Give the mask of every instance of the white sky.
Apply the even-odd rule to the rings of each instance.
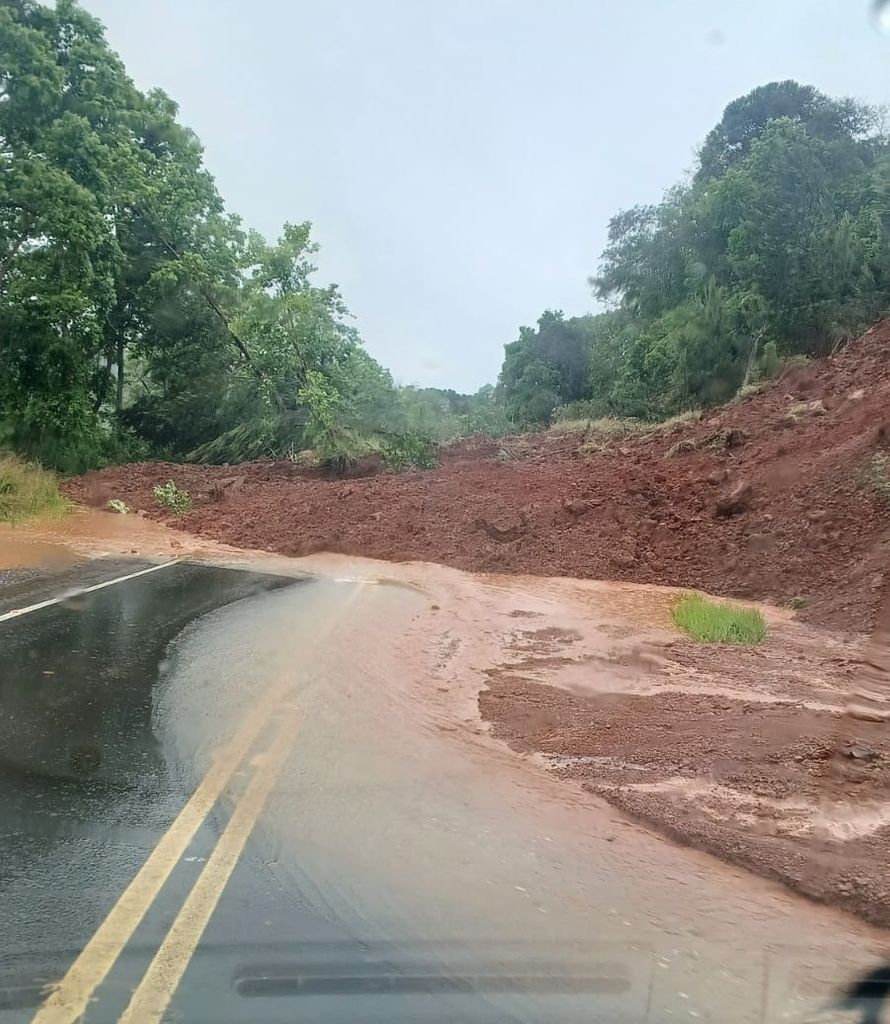
[[[730,100],[769,80],[793,78],[828,92],[883,104],[890,96],[890,37],[875,30],[868,0],[453,0],[151,0],[83,0],[107,27],[109,39],[140,87],[161,86],[180,104],[181,116],[205,144],[206,160],[230,209],[272,238],[285,221],[311,220],[321,250],[319,283],[338,282],[369,350],[401,381],[470,390],[497,377],[504,345],[548,307],[579,314],[594,308],[585,278],[596,269],[611,214],[637,203],[654,201],[693,164],[695,150]]]

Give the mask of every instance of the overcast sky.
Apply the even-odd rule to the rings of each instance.
[[[595,308],[585,278],[595,271],[611,214],[637,203],[654,201],[693,164],[695,150],[728,101],[767,81],[791,77],[829,92],[881,103],[890,99],[890,37],[877,31],[866,0],[450,0],[151,0],[83,0],[107,27],[109,39],[140,87],[161,86],[180,104],[181,120],[197,132],[228,207],[271,238],[285,221],[313,221],[321,283],[338,282],[370,352],[393,371],[397,381],[473,390],[497,377],[504,345],[549,307],[577,315]]]

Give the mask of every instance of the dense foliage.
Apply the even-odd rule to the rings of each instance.
[[[315,285],[309,224],[290,224],[272,245],[227,214],[194,135],[178,123],[176,103],[159,91],[139,92],[106,42],[100,24],[72,0],[45,5],[28,0],[0,0],[0,410],[0,442],[67,472],[144,453],[222,461],[264,456],[287,456],[309,447],[334,464],[351,460],[387,439],[391,447],[422,429],[441,440],[464,427],[497,429],[498,417],[489,392],[474,397],[396,389],[389,374],[364,349],[336,288]]]
[[[789,81],[764,85],[730,104],[702,146],[694,176],[670,190],[660,204],[624,210],[612,219],[598,274],[591,281],[596,296],[611,306],[610,312],[566,321],[560,314],[544,313],[535,332],[523,327],[518,341],[507,347],[500,383],[505,402],[531,423],[548,422],[556,406],[582,399],[592,415],[613,414],[657,418],[685,408],[725,401],[754,376],[773,373],[784,356],[824,354],[859,331],[886,308],[890,283],[890,148],[876,111],[849,100],[833,100],[812,88]]]

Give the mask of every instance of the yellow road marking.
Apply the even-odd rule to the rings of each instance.
[[[32,1024],[73,1024],[82,1017],[93,993],[105,978],[223,790],[265,726],[274,707],[286,694],[291,686],[286,679],[268,689],[233,739],[215,758],[205,777],[92,937],[33,1018]],[[327,626],[314,634],[312,643],[317,644],[331,632],[339,620],[338,616],[328,620]],[[358,585],[349,595],[339,610],[342,615],[364,589]]]
[[[102,982],[225,787],[257,738],[275,705],[285,694],[287,687],[284,682],[273,686],[262,701],[254,709],[238,734],[219,754],[194,793],[63,978],[33,1019],[33,1024],[69,1024],[81,1017],[95,988]]]
[[[119,1024],[148,1024],[160,1021],[181,979],[269,796],[293,746],[293,718],[284,722],[239,802],[207,863],[176,918],[125,1011],[119,1019]]]

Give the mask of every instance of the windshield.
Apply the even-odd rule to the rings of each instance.
[[[324,4],[1,0],[0,26],[0,1024],[125,1021],[874,1022],[890,1016],[890,644],[890,140],[886,117],[890,3],[701,4],[328,2]]]

